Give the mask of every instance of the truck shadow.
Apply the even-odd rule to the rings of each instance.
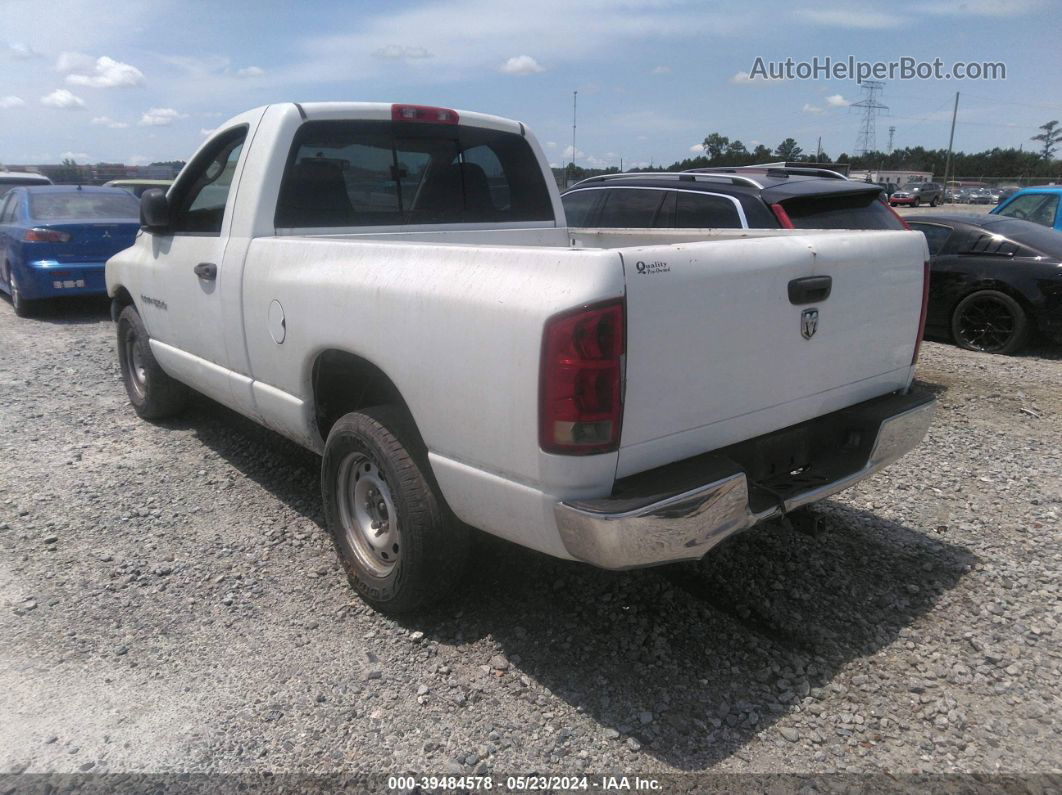
[[[900,640],[978,560],[967,550],[882,518],[830,502],[818,509],[827,528],[815,539],[772,524],[756,528],[716,549],[700,564],[613,574],[555,560],[497,543],[484,544],[472,569],[477,573],[460,599],[464,614],[425,629],[445,643],[490,634],[519,671],[615,733],[635,740],[646,751],[680,769],[703,769],[736,752],[757,735],[785,744],[780,734],[765,733],[784,713],[813,706],[841,669]],[[558,742],[558,755],[579,750]]]
[[[579,751],[584,741],[566,732],[564,715],[542,714],[558,698],[595,721],[612,742],[633,744],[677,769],[700,770],[736,753],[757,738],[786,743],[772,727],[780,717],[797,710],[815,709],[820,698],[831,696],[838,672],[853,665],[877,666],[871,657],[888,646],[901,657],[906,651],[897,644],[919,643],[918,621],[979,561],[974,554],[930,531],[920,530],[830,500],[815,508],[825,527],[816,538],[771,523],[744,533],[715,549],[703,563],[626,572],[610,572],[555,559],[479,534],[463,587],[444,606],[397,622],[458,654],[487,638],[509,659],[509,670],[492,673],[504,693],[491,696],[526,705],[525,722],[510,727],[514,732],[549,727],[547,756],[555,763]],[[202,442],[299,514],[321,525],[323,521],[317,487],[319,459],[302,448],[203,398],[174,427],[192,428]],[[474,659],[461,662],[466,671],[484,662],[480,642]],[[870,726],[856,740],[873,739],[876,729]],[[482,696],[473,683],[469,700]]]

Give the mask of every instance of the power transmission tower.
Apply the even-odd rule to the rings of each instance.
[[[891,154],[893,147],[893,141],[894,135],[896,128],[895,126],[889,126],[888,153]]]
[[[888,106],[878,102],[878,96],[883,90],[884,84],[879,81],[866,81],[862,82],[863,98],[860,102],[853,103],[851,107],[860,108],[864,111],[856,146],[856,152],[863,155],[876,149],[876,119],[878,111],[888,110]]]

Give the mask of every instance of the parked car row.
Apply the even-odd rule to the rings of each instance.
[[[609,175],[581,181],[562,196],[569,224],[574,227],[717,228],[788,228],[915,229],[926,234],[930,249],[932,333],[950,338],[964,349],[996,353],[1012,353],[1020,350],[1035,332],[1062,343],[1062,293],[1057,286],[1062,270],[1061,234],[1043,231],[1042,226],[1062,227],[1061,188],[1044,187],[1022,190],[987,216],[916,216],[905,222],[876,198],[883,189],[878,183],[850,182],[822,170],[762,166],[676,172]],[[943,194],[938,183],[917,183],[889,197],[889,204],[937,205]],[[990,249],[973,238],[995,241]]]

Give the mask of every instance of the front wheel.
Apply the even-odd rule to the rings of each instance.
[[[930,201],[930,207],[937,207],[940,203],[940,199],[936,197]]]
[[[135,307],[130,305],[124,308],[119,316],[117,326],[117,343],[121,374],[130,402],[138,416],[144,419],[155,420],[173,416],[183,410],[189,397],[189,389],[164,372],[151,351],[148,334],[141,318]]]
[[[436,488],[423,446],[409,416],[396,407],[380,406],[344,415],[333,426],[326,441],[321,476],[326,523],[352,586],[366,602],[383,613],[396,614],[413,611],[434,603],[453,587],[463,572],[469,545],[469,530],[452,515]]]
[[[1007,294],[993,290],[983,290],[967,296],[957,305],[952,318],[952,333],[957,345],[968,350],[1004,354],[1014,353],[1024,345],[1028,335],[1028,323],[1026,315],[1021,305]]]
[[[916,197],[913,201],[913,207],[919,207],[921,202],[920,198]]]

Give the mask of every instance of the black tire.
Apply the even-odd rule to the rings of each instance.
[[[7,286],[13,309],[17,317],[24,318],[32,317],[35,313],[38,307],[37,302],[26,299],[22,296],[17,282],[17,278],[8,264],[7,275]]]
[[[912,206],[916,208],[920,206],[921,201],[920,197],[915,197],[913,201]]]
[[[437,603],[463,575],[469,547],[469,529],[454,517],[439,492],[428,464],[426,452],[408,413],[392,406],[379,406],[344,415],[330,428],[320,471],[326,523],[352,586],[367,603],[384,614],[402,614]]]
[[[136,308],[131,305],[125,307],[119,315],[117,325],[118,354],[122,378],[130,401],[137,415],[144,419],[157,420],[173,416],[181,412],[186,405],[190,394],[188,387],[172,378],[164,372],[151,351],[148,333]]]
[[[934,197],[930,202],[930,207],[936,207],[940,204],[940,200],[939,197]]]
[[[1027,316],[1020,304],[1008,294],[994,290],[982,290],[966,296],[956,307],[952,315],[951,328],[953,338],[958,346],[967,350],[1003,354],[1010,354],[1019,350],[1028,339],[1029,327]]]

